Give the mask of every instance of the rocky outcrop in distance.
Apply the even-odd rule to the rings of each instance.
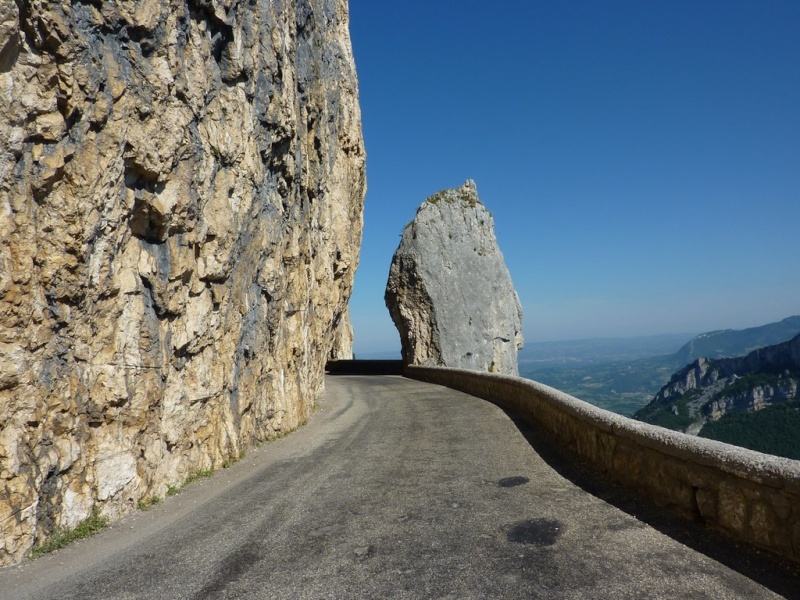
[[[716,421],[730,411],[757,411],[771,404],[797,399],[800,382],[800,335],[788,341],[756,350],[743,357],[718,359],[699,358],[673,375],[668,383],[656,395],[650,403],[636,413],[635,418],[657,424],[673,423],[675,428],[694,434],[699,433],[706,421]]]
[[[419,208],[413,220],[405,227],[400,244],[392,259],[385,295],[386,305],[400,334],[404,364],[451,367],[518,375],[517,352],[523,346],[521,305],[495,237],[493,217],[479,199],[475,184],[470,179],[461,188],[444,190],[430,197]]]
[[[259,442],[298,426],[309,414],[323,384],[325,359],[351,356],[347,306],[359,253],[365,185],[365,160],[346,0],[235,1],[231,0],[150,0],[115,2],[19,0],[0,4],[0,421],[0,564],[16,561],[56,528],[70,528],[94,512],[113,518],[179,484],[196,470],[219,467]]]

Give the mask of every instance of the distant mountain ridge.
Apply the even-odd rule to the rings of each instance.
[[[789,409],[778,415],[773,412],[769,427],[765,431],[765,435],[774,434],[776,428],[782,428],[778,443],[794,443],[797,438],[793,423],[800,418],[800,410],[794,410],[796,404],[800,407],[798,392],[800,385],[800,334],[788,341],[758,349],[742,357],[717,359],[699,358],[673,375],[669,382],[660,390],[649,404],[635,413],[634,418],[651,423],[697,435],[722,439],[714,435],[707,435],[706,426],[722,420],[730,413],[754,413],[775,404],[786,404]],[[736,424],[737,434],[724,440],[742,445],[737,436],[759,437],[747,431],[747,418],[740,416]],[[749,447],[763,451],[771,451],[760,446],[760,441],[755,438]],[[709,428],[718,431],[726,429],[721,426]],[[765,421],[764,414],[758,420]]]
[[[692,355],[702,351],[714,358],[743,356],[758,348],[784,342],[800,334],[800,316],[792,316],[778,322],[742,330],[713,331],[700,334],[667,334],[629,338],[603,338],[546,342],[529,342],[519,353],[520,371],[524,376],[559,389],[602,408],[630,417],[647,406],[672,375],[699,357]],[[691,423],[685,420],[671,419],[673,429],[683,429]]]
[[[721,358],[743,356],[757,349],[781,343],[792,338],[800,333],[800,316],[792,316],[777,322],[740,330],[729,329],[703,333],[697,336],[681,347],[675,355],[676,362],[683,365],[687,364],[701,357],[710,358]]]

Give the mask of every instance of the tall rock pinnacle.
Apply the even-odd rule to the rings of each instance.
[[[521,307],[495,236],[492,216],[479,199],[475,183],[469,180],[459,188],[445,190],[428,198],[419,208],[414,219],[404,229],[401,242],[393,257],[385,294],[386,305],[401,336],[403,360],[407,364],[445,366],[517,375],[517,351],[523,344]]]

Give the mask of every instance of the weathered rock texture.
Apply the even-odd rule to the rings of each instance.
[[[646,422],[667,426],[692,434],[699,434],[707,421],[715,421],[732,411],[758,411],[770,405],[797,399],[800,385],[800,334],[789,341],[761,348],[741,357],[712,359],[701,357],[674,374],[669,381],[655,396],[651,402],[636,413],[634,417]],[[666,412],[679,419],[664,419]]]
[[[219,466],[257,442],[297,426],[309,413],[322,384],[327,356],[349,355],[346,307],[358,258],[365,179],[357,85],[349,39],[346,0],[251,0],[142,0],[123,2],[17,0],[0,2],[0,519],[3,534],[0,563],[14,562],[55,527],[71,527],[96,510],[111,518],[183,481],[193,470]]]
[[[522,311],[507,268],[496,241],[492,216],[479,200],[475,184],[470,179],[461,188],[442,191],[427,199],[418,210],[414,220],[406,226],[391,265],[385,296],[386,304],[400,333],[403,359],[406,364],[453,367],[518,375],[517,352],[522,346]]]

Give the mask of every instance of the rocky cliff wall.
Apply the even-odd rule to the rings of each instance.
[[[662,403],[692,390],[711,387],[719,382],[726,383],[733,378],[753,373],[779,373],[786,370],[795,371],[800,370],[800,336],[796,336],[790,340],[756,350],[742,357],[712,359],[701,357],[674,374],[669,381],[655,396],[653,403]]]
[[[650,403],[635,413],[635,418],[696,435],[700,433],[707,421],[715,421],[732,411],[757,411],[771,404],[795,400],[800,382],[800,335],[788,341],[756,350],[742,357],[712,359],[701,357],[674,374],[666,385],[658,392]]]
[[[346,0],[251,1],[221,0],[142,0],[123,2],[17,0],[0,2],[0,519],[3,535],[0,564],[15,561],[56,527],[72,527],[95,510],[114,518],[201,468],[217,467],[257,442],[293,428],[308,415],[323,384],[323,366],[328,355],[348,357],[349,326],[346,309],[358,259],[365,179],[357,84],[349,38]]]

